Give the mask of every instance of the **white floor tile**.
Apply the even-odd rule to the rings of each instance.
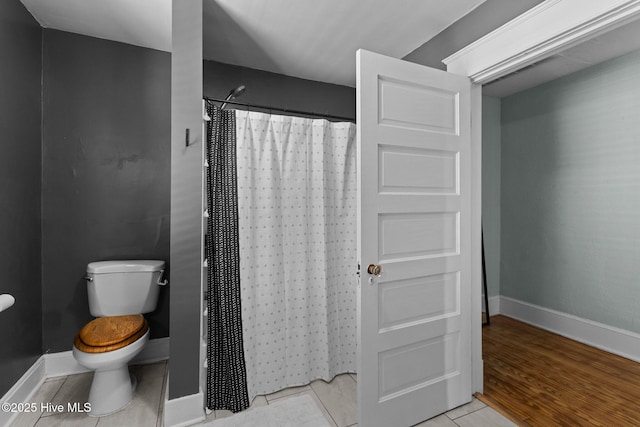
[[[24,412],[18,415],[18,416],[11,425],[13,427],[31,427],[35,425],[39,418],[43,415],[41,404],[50,402],[51,400],[60,389],[66,380],[66,377],[60,377],[54,380],[48,380],[44,382],[32,398],[30,398],[28,403],[36,403],[38,411],[34,412]]]
[[[474,412],[487,406],[484,403],[474,397],[470,403],[463,405],[448,412],[446,414],[450,419],[454,420],[460,417]]]
[[[458,427],[457,424],[445,415],[441,415],[431,419],[418,424],[414,427]]]
[[[288,395],[279,399],[271,400],[270,399],[269,403],[280,401],[290,398],[300,396],[305,394],[311,396],[314,400],[316,404],[332,427],[338,427],[332,416],[328,411],[314,391],[310,388],[295,394]]]
[[[134,366],[130,368],[131,373],[136,377],[138,384],[133,399],[127,407],[122,410],[107,416],[100,417],[99,427],[119,427],[127,425],[139,427],[156,427],[161,404],[162,386],[164,382],[165,362],[146,365]]]
[[[161,394],[159,410],[156,427],[164,427],[164,408],[165,396],[167,388],[168,365],[168,361],[165,361],[165,367],[163,377],[163,382],[161,388]]]
[[[130,369],[138,379],[138,386],[134,399],[130,405],[118,413],[99,418],[90,417],[85,414],[66,413],[67,403],[72,402],[86,403],[93,374],[87,373],[49,379],[43,384],[30,401],[40,403],[50,402],[55,405],[60,404],[64,405],[65,413],[23,413],[15,420],[11,427],[48,427],[52,426],[105,427],[114,426],[159,427],[163,425],[163,407],[168,367],[166,361],[154,364],[135,366]],[[306,386],[289,388],[269,395],[256,397],[252,403],[251,409],[303,394],[307,394],[312,397],[332,427],[357,427],[357,376],[353,374],[338,375],[330,384],[320,380]],[[462,406],[432,419],[415,426],[419,427],[512,427],[516,425],[491,408],[475,398],[471,403]],[[210,421],[232,415],[231,411],[214,411],[205,421]]]
[[[61,388],[55,395],[51,401],[52,404],[57,405],[63,405],[65,413],[67,409],[69,403],[73,404],[78,403],[82,406],[88,402],[90,388],[93,377],[93,372],[84,373],[68,376]],[[53,413],[44,413],[43,417],[55,415]]]
[[[214,417],[215,419],[219,419],[229,417],[233,415],[233,412],[229,410],[214,410]]]
[[[318,380],[311,383],[311,387],[338,426],[339,427],[347,427],[357,423],[357,384],[349,374],[337,375],[329,384],[322,380]]]
[[[267,406],[268,402],[266,396],[256,396],[247,410],[263,406]],[[234,415],[232,411],[226,410],[215,410],[213,413],[215,419],[224,418]],[[212,418],[210,414],[207,418],[208,419]]]
[[[486,407],[482,409],[456,419],[455,423],[462,427],[516,427],[518,426],[490,407]]]
[[[111,426],[161,427],[163,420],[163,398],[166,385],[167,363],[161,362],[152,364],[130,367],[131,372],[137,377],[138,383],[132,402],[122,410],[112,415],[98,418],[89,416],[85,413],[68,413],[68,403],[79,403],[83,405],[88,399],[93,373],[86,373],[55,378],[47,379],[30,400],[38,404],[50,402],[53,406],[62,405],[63,412],[48,411],[22,414],[11,425],[17,427],[83,426],[92,427],[98,426],[105,427]]]
[[[77,413],[64,413],[62,414],[54,415],[40,418],[34,427],[96,427],[100,418],[90,417],[85,414]]]
[[[250,406],[250,408],[254,408],[268,405],[268,400],[267,402],[266,396],[256,396]]]

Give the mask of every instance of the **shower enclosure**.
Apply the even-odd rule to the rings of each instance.
[[[355,124],[246,111],[223,111],[209,104],[207,131],[208,218],[207,237],[207,370],[208,408],[241,410],[257,395],[271,393],[287,387],[303,385],[317,379],[329,381],[339,373],[356,371],[356,221]],[[231,91],[222,105],[229,104],[245,90],[243,86]],[[233,175],[235,181],[217,182],[226,175]],[[237,211],[223,212],[233,205],[237,205]],[[230,244],[237,240],[237,249]]]

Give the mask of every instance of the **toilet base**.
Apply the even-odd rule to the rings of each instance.
[[[119,368],[107,370],[97,370],[95,371],[89,395],[89,402],[91,406],[91,411],[87,414],[94,417],[105,416],[119,411],[125,407],[131,402],[137,383],[135,377],[129,373],[128,366],[125,365]]]
[[[107,415],[121,410],[131,401],[136,383],[135,378],[129,374],[128,363],[138,354],[142,351],[149,338],[149,330],[142,337],[125,347],[108,352],[96,353],[86,353],[77,349],[74,344],[73,349],[73,355],[79,364],[94,371],[94,376],[89,394],[88,402],[91,406],[91,410],[88,414],[95,417]]]

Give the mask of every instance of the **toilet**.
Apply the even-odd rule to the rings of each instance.
[[[160,287],[167,284],[163,279],[165,261],[153,260],[96,261],[88,264],[86,278],[90,313],[97,318],[85,325],[74,338],[73,356],[80,365],[95,371],[89,395],[90,416],[104,416],[118,411],[126,406],[131,400],[137,383],[135,378],[129,373],[128,362],[141,352],[149,339],[149,327],[142,314],[156,310]]]

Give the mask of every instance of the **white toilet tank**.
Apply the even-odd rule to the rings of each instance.
[[[121,261],[105,261],[88,263],[86,281],[87,279],[89,307],[91,314],[95,317],[150,313],[156,309],[160,287],[167,282],[162,282],[162,276],[164,272],[164,261],[156,260],[123,260]]]

